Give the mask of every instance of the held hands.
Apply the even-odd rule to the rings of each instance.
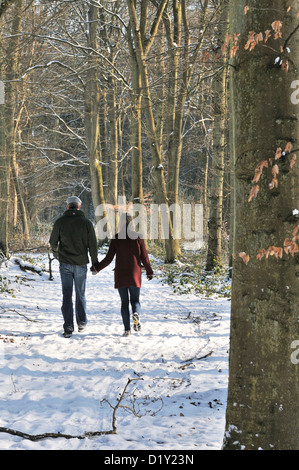
[[[97,261],[91,266],[90,270],[94,276],[95,275],[99,272],[99,262]]]

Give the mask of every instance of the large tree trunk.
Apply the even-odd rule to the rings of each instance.
[[[230,20],[233,33],[240,33],[239,46],[231,79],[234,134],[235,183],[236,205],[235,209],[236,224],[234,244],[235,259],[233,270],[231,320],[231,336],[226,431],[223,449],[299,450],[299,365],[291,357],[295,340],[298,340],[299,276],[298,240],[293,239],[293,245],[285,245],[285,251],[279,249],[287,238],[292,242],[294,227],[298,226],[298,216],[294,210],[299,208],[299,193],[298,189],[299,165],[289,165],[294,154],[287,152],[279,158],[280,152],[275,153],[277,148],[289,149],[288,142],[292,142],[292,150],[298,149],[298,101],[291,99],[294,83],[298,76],[298,34],[293,34],[297,28],[297,0],[253,0],[249,3],[245,0],[230,0]],[[256,44],[252,51],[243,48],[251,31],[263,34],[263,41]],[[267,163],[258,182],[258,164],[262,161]],[[263,259],[255,259],[259,249],[272,249],[259,255]],[[261,187],[257,194],[257,188],[248,196],[251,185]],[[265,33],[271,30],[271,38],[265,42]],[[282,21],[282,39],[279,25],[276,21]],[[246,15],[244,9],[248,4],[250,8]]]

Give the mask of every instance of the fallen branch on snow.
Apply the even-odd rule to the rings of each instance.
[[[23,317],[27,320],[26,321],[36,322],[40,322],[37,320],[33,320],[29,318],[25,315],[19,312],[15,309],[1,309],[4,311],[0,312],[0,314],[2,314],[8,312],[12,312],[18,314],[18,315]]]
[[[32,265],[27,264],[22,260],[18,258],[15,258],[14,261],[20,268],[23,272],[30,271],[36,273],[41,276],[43,271],[42,270],[41,268],[36,267]]]
[[[213,351],[210,351],[210,352],[204,355],[205,356],[191,358],[187,360],[186,360],[182,362],[188,363],[190,364],[185,364],[179,367],[179,368],[183,369],[188,365],[189,365],[195,360],[200,360],[205,359],[209,357],[213,354]]]
[[[81,440],[90,437],[115,434],[117,433],[116,420],[116,413],[119,407],[126,408],[121,403],[124,397],[128,387],[130,383],[139,380],[143,380],[142,378],[136,379],[129,379],[115,407],[113,407],[112,422],[112,429],[105,431],[95,431],[85,432],[80,435],[74,435],[66,434],[58,432],[37,434],[35,435],[12,429],[5,427],[0,427],[0,432],[7,433],[11,435],[18,436],[31,441],[36,441],[51,438],[79,439]],[[112,405],[109,403],[110,407]]]

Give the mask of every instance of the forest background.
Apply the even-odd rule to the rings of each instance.
[[[97,208],[111,206],[117,210],[118,196],[124,197],[129,204],[158,204],[166,210],[170,237],[153,243],[149,240],[150,252],[170,263],[187,253],[184,239],[175,237],[171,206],[203,204],[204,249],[190,252],[188,270],[194,268],[193,279],[199,278],[202,269],[215,272],[222,265],[233,265],[230,344],[229,383],[224,448],[299,449],[299,425],[297,401],[299,386],[297,363],[290,360],[290,353],[298,344],[299,215],[298,172],[298,69],[298,0],[174,0],[78,1],[7,0],[0,2],[1,29],[0,72],[1,95],[0,108],[0,248],[4,259],[14,250],[47,243],[54,220],[65,210],[67,196],[74,194],[81,198],[86,215],[98,224]]]
[[[86,215],[96,222],[95,209],[107,204],[117,208],[118,196],[124,196],[127,202],[144,204],[148,208],[153,203],[170,205],[203,204],[205,248],[209,244],[209,256],[204,262],[209,270],[222,263],[223,255],[226,261],[229,247],[231,186],[229,148],[228,80],[229,62],[224,44],[227,36],[227,0],[160,1],[47,1],[15,0],[1,18],[1,53],[0,74],[5,86],[5,105],[1,106],[0,129],[2,149],[1,182],[0,247],[5,256],[12,250],[46,241],[54,221],[65,209],[67,195],[74,194],[81,198]],[[181,252],[182,240],[173,240],[171,211],[169,215],[170,238],[154,245],[161,248],[166,261],[172,262]]]

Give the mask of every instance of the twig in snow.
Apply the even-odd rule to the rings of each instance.
[[[117,433],[116,420],[116,414],[117,410],[121,407],[125,408],[121,403],[125,395],[127,389],[130,383],[139,380],[144,380],[142,379],[129,379],[120,397],[116,406],[112,407],[114,411],[112,417],[112,429],[105,431],[95,431],[85,432],[80,435],[74,435],[66,434],[58,432],[37,434],[35,435],[12,429],[5,427],[0,427],[0,432],[7,433],[11,435],[18,436],[31,441],[36,441],[51,438],[79,439],[81,440],[90,437],[115,434]],[[107,403],[111,406],[109,402]]]
[[[201,360],[206,358],[212,355],[213,351],[210,351],[210,352],[204,355],[205,356],[191,358],[187,360],[183,361],[183,362],[187,363],[187,362],[191,363],[195,360]],[[186,364],[183,365],[178,368],[184,369],[182,368],[184,368],[188,365]]]
[[[19,312],[15,309],[2,309],[2,312],[0,312],[2,314],[10,311],[11,312],[18,314],[18,315],[23,317],[27,320],[26,321],[36,322],[40,322],[37,320],[33,320],[29,318],[25,315]]]

